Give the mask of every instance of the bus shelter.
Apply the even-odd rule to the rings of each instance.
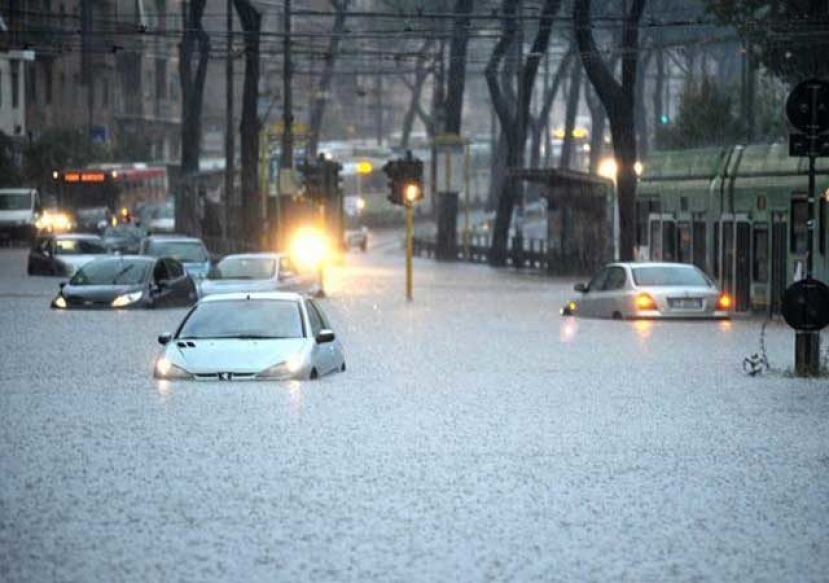
[[[554,275],[590,275],[607,262],[612,261],[617,254],[616,248],[618,239],[617,203],[613,181],[597,175],[565,169],[523,169],[516,172],[517,176],[526,182],[538,185],[547,205],[547,271]]]

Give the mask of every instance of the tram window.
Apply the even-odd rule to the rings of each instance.
[[[698,267],[704,271],[706,271],[706,224],[704,220],[695,220],[693,224],[693,263]]]
[[[665,261],[677,261],[677,233],[676,224],[672,221],[665,221],[663,225],[662,260]]]
[[[657,261],[662,260],[661,252],[658,248],[658,243],[661,241],[662,227],[661,221],[655,220],[650,223],[650,240],[653,242],[650,247],[651,259]]]
[[[820,198],[820,202],[819,206],[820,212],[820,225],[819,244],[821,254],[826,254],[827,232],[829,229],[829,204],[827,204],[827,200],[826,196]]]
[[[684,263],[692,263],[692,237],[690,223],[686,221],[677,223],[678,235],[678,261]]]
[[[767,283],[769,279],[769,245],[769,234],[766,228],[759,228],[755,225],[753,236],[753,262],[752,273],[753,281],[757,283]]]
[[[713,274],[715,278],[718,278],[720,274],[720,232],[719,225],[715,224],[715,227],[713,235],[714,243],[714,256],[713,254],[714,261],[713,266],[714,274]]]
[[[802,199],[797,199],[792,201],[791,206],[791,216],[790,249],[791,253],[805,253],[808,248],[808,228],[807,224],[809,211],[808,202]]]
[[[637,246],[644,246],[648,245],[648,227],[649,201],[636,201],[636,242]]]

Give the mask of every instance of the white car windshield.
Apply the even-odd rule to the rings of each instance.
[[[209,279],[233,279],[256,280],[265,280],[273,278],[276,268],[276,262],[274,258],[260,257],[249,257],[231,256],[225,258],[219,262],[215,269],[208,275]]]
[[[696,287],[711,287],[712,283],[707,278],[704,274],[694,267],[672,266],[644,266],[642,267],[634,267],[632,270],[634,280],[637,286],[654,286],[677,287],[689,286]]]
[[[184,323],[178,337],[184,339],[213,339],[226,338],[249,339],[298,338],[304,336],[299,302],[283,300],[224,300],[203,303],[194,309]]]
[[[30,194],[15,194],[5,193],[0,195],[0,211],[32,210],[32,198]]]
[[[96,240],[74,239],[57,239],[55,243],[56,255],[79,255],[102,254],[107,254],[107,249],[101,243]]]

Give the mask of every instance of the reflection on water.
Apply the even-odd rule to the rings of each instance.
[[[721,331],[728,332],[732,330],[733,326],[732,322],[729,320],[720,320],[718,323],[718,327]]]
[[[575,317],[563,317],[559,329],[560,342],[568,343],[574,340],[578,332],[578,323]]]
[[[638,337],[643,340],[648,339],[652,334],[654,326],[654,322],[650,320],[636,320],[634,323],[634,329],[636,332]]]
[[[301,413],[303,406],[303,399],[302,382],[295,380],[287,381],[289,408],[292,413]]]
[[[165,399],[169,396],[171,392],[171,388],[170,381],[166,380],[156,380],[156,389],[159,396]]]

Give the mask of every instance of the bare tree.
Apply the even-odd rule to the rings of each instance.
[[[538,114],[535,118],[530,121],[531,142],[530,153],[531,158],[530,165],[531,169],[540,167],[542,136],[551,112],[552,106],[558,94],[561,84],[571,65],[574,57],[574,51],[570,50],[564,56],[561,60],[555,73],[550,86],[543,97],[543,101]]]
[[[518,68],[516,76],[517,98],[513,101],[504,95],[511,82],[506,86],[498,81],[498,69],[509,48],[520,41],[521,33],[519,21],[520,0],[503,0],[503,29],[485,69],[485,75],[490,94],[507,146],[506,164],[508,175],[499,196],[489,260],[492,265],[502,265],[506,263],[509,230],[513,209],[523,190],[523,182],[508,172],[522,167],[529,122],[530,101],[541,58],[547,52],[553,22],[561,4],[561,0],[544,0],[538,23],[538,29],[530,52]]]
[[[582,88],[582,77],[583,67],[577,64],[572,68],[569,91],[566,107],[564,131],[559,167],[565,169],[570,168],[573,160],[575,122],[580,101],[580,96]]]
[[[236,229],[232,232],[233,236],[244,236],[249,246],[255,247],[258,243],[263,219],[260,215],[258,170],[259,158],[259,142],[260,122],[258,116],[258,92],[260,72],[260,50],[261,14],[249,0],[234,0],[234,5],[241,22],[244,33],[245,61],[242,114],[240,124],[241,178],[242,200],[242,209],[236,209]]]
[[[430,69],[427,65],[431,48],[435,42],[432,38],[423,42],[419,49],[415,64],[414,80],[409,81],[406,77],[402,77],[402,82],[411,92],[410,104],[403,118],[400,147],[403,151],[408,148],[415,118],[420,117],[431,134],[431,121],[428,115],[424,112],[420,103],[423,87],[430,73]]]
[[[335,11],[334,21],[329,39],[329,43],[325,54],[324,65],[310,108],[308,127],[308,158],[316,158],[320,136],[320,131],[326,107],[331,84],[342,38],[345,28],[347,13],[351,0],[329,0],[332,7]]]
[[[595,41],[591,20],[591,0],[576,0],[574,4],[574,20],[575,34],[583,64],[590,80],[603,105],[608,116],[617,166],[617,191],[620,225],[620,255],[622,260],[632,260],[634,256],[635,236],[635,201],[637,178],[634,167],[637,160],[637,149],[635,115],[635,88],[637,77],[639,23],[647,0],[632,0],[630,10],[625,14],[620,48],[622,64],[621,81],[617,81],[612,70],[603,59]]]

